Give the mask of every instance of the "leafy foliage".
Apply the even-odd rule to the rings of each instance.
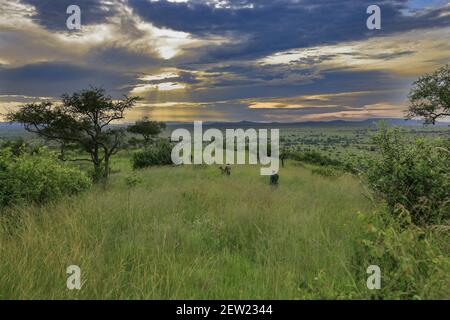
[[[341,170],[346,171],[353,172],[353,167],[349,163],[345,163],[339,160],[331,158],[318,152],[314,151],[307,151],[305,152],[293,152],[288,155],[294,160],[304,162],[306,163],[324,167],[328,166],[332,168],[329,170]]]
[[[147,150],[141,151],[134,153],[132,161],[134,169],[139,169],[148,167],[153,166],[164,165],[168,165],[172,164],[171,154],[172,150],[172,147],[170,143],[166,141],[160,141],[154,146],[153,146]]]
[[[375,299],[439,299],[449,296],[450,292],[448,286],[448,274],[450,270],[450,259],[447,253],[449,249],[449,236],[448,231],[427,227],[422,228],[412,224],[411,217],[407,211],[399,209],[395,218],[383,209],[375,214],[366,215],[360,214],[359,219],[365,224],[363,240],[357,250],[354,266],[366,265],[380,265],[382,275],[381,290],[372,291],[370,298]],[[368,276],[357,267],[358,271],[355,276],[360,279]]]
[[[19,138],[21,139],[13,140],[9,140],[1,143],[0,145],[0,149],[9,149],[13,156],[19,156],[28,151],[32,147],[26,142],[25,142],[23,138]]]
[[[62,95],[61,104],[55,105],[51,102],[33,103],[24,105],[17,111],[8,114],[8,121],[23,123],[27,131],[33,132],[46,139],[60,142],[63,146],[67,144],[77,144],[90,155],[90,159],[83,159],[93,162],[95,172],[102,172],[104,177],[108,176],[111,156],[117,153],[124,134],[123,130],[113,128],[109,125],[114,121],[122,119],[126,110],[132,108],[138,99],[137,97],[130,98],[126,97],[122,100],[114,101],[103,89],[93,88],[66,95]]]
[[[434,124],[439,119],[450,115],[450,65],[445,65],[445,66],[436,71],[432,74],[421,77],[415,82],[409,96],[410,103],[411,103],[408,114],[409,118],[418,117],[424,117],[427,124]]]
[[[418,224],[439,223],[450,218],[450,174],[449,170],[450,160],[450,140],[438,140],[433,143],[427,143],[421,138],[410,142],[403,137],[399,128],[392,129],[382,126],[380,131],[373,137],[379,151],[379,158],[372,158],[367,160],[366,178],[372,190],[386,200],[391,212],[395,213],[397,208],[403,208],[411,214],[413,222]]]
[[[324,177],[335,178],[339,177],[342,175],[342,171],[341,170],[333,169],[335,168],[328,166],[324,166],[326,167],[318,167],[312,168],[311,172],[315,175],[319,175]]]
[[[296,153],[293,157],[295,160],[317,165],[324,166],[337,166],[341,164],[338,160],[335,160],[328,157],[317,152],[313,151],[311,152],[302,152]]]
[[[87,189],[91,186],[91,182],[87,175],[78,169],[59,162],[54,155],[42,150],[35,154],[25,153],[15,155],[11,148],[5,148],[0,150],[0,207],[4,207],[18,204],[39,203],[43,203],[60,198],[64,195],[72,195]]]
[[[149,145],[153,137],[157,136],[159,134],[166,128],[166,124],[162,122],[150,121],[148,117],[146,117],[142,120],[138,121],[133,125],[128,127],[127,131],[134,134],[138,134],[143,136],[144,140],[144,145],[146,149]]]

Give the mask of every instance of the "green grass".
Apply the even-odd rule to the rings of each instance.
[[[345,175],[332,179],[315,175],[307,168],[292,162],[280,172],[280,186],[274,189],[269,186],[268,177],[260,177],[258,167],[246,166],[235,166],[231,177],[222,176],[216,167],[196,166],[155,168],[135,172],[142,182],[133,188],[126,185],[126,177],[132,175],[128,158],[122,157],[115,163],[117,171],[106,187],[96,186],[88,193],[43,207],[18,208],[4,215],[0,223],[0,299],[45,299],[63,298],[125,299],[271,299],[338,298],[354,292],[356,296],[364,296],[366,278],[354,274],[365,274],[366,266],[354,265],[355,248],[362,236],[363,229],[356,215],[359,211],[368,213],[375,209],[363,194],[363,189],[353,177]],[[82,290],[69,291],[66,287],[66,267],[73,264],[80,265],[82,274]]]

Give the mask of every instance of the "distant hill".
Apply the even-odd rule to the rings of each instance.
[[[215,127],[213,126],[222,127],[245,127],[274,126],[287,127],[306,126],[304,127],[313,126],[367,126],[376,124],[377,122],[384,121],[390,125],[407,126],[423,126],[424,122],[420,120],[408,120],[391,118],[381,119],[370,119],[359,121],[336,120],[330,121],[317,121],[295,122],[254,122],[250,121],[230,122],[203,122],[203,126]],[[181,126],[192,125],[192,122],[168,122],[167,125],[176,127]],[[436,126],[449,126],[450,122],[441,122],[436,124]]]
[[[336,120],[330,121],[317,121],[295,122],[255,122],[251,121],[229,122],[222,122],[206,121],[202,124],[207,127],[271,127],[275,126],[280,127],[306,127],[329,126],[366,126],[373,125],[380,121],[384,121],[391,125],[406,126],[422,126],[424,121],[418,120],[409,120],[390,118],[385,119],[370,119],[359,121]],[[24,131],[23,126],[17,123],[4,122],[0,122],[0,132],[10,131],[11,132],[17,132]],[[194,122],[167,122],[168,127],[181,127],[192,126]],[[436,126],[450,126],[450,122],[441,122],[436,124]],[[115,127],[124,127],[130,125],[127,123],[123,123],[125,124],[111,125]]]

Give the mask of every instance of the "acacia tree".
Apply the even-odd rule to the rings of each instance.
[[[119,149],[125,130],[111,127],[113,121],[123,119],[125,111],[133,107],[139,97],[125,97],[121,100],[115,101],[101,89],[93,87],[92,88],[76,92],[71,95],[65,94],[61,97],[61,103],[56,105],[51,102],[33,103],[21,106],[18,111],[10,112],[7,116],[8,121],[22,123],[27,131],[35,133],[47,140],[57,141],[63,146],[67,144],[77,145],[90,155],[90,159],[74,159],[92,161],[94,168],[94,176],[96,180],[101,176],[107,179],[110,169],[110,159]]]
[[[438,119],[450,116],[450,65],[446,65],[432,73],[421,77],[414,83],[409,95],[409,99],[411,104],[409,108],[407,117],[410,119],[416,117],[423,117],[426,124],[435,124]]]
[[[135,134],[139,134],[143,136],[144,140],[144,146],[146,150],[153,137],[159,134],[166,128],[166,124],[162,122],[150,121],[148,117],[144,117],[142,120],[138,121],[133,125],[132,125],[127,128],[128,132]]]
[[[283,146],[280,150],[279,157],[281,161],[282,166],[284,169],[285,164],[291,155],[291,154],[290,150],[284,147]]]

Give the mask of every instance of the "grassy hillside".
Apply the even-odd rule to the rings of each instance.
[[[269,186],[268,178],[259,176],[259,168],[248,166],[234,167],[232,177],[222,176],[217,168],[204,166],[155,168],[135,173],[142,182],[134,186],[127,185],[126,178],[132,175],[128,159],[123,158],[114,166],[118,170],[104,190],[102,186],[95,186],[92,191],[64,201],[42,207],[15,209],[13,218],[3,215],[0,232],[0,299],[19,298],[133,298],[158,299],[191,298],[250,299],[335,298],[350,292],[357,296],[367,295],[365,266],[353,264],[355,249],[361,238],[362,227],[357,215],[359,211],[369,213],[374,209],[363,195],[363,190],[354,178],[346,175],[331,179],[313,175],[309,169],[295,162],[280,171],[280,186],[274,189]],[[82,290],[69,291],[66,287],[66,267],[73,264],[80,265],[82,274]]]

